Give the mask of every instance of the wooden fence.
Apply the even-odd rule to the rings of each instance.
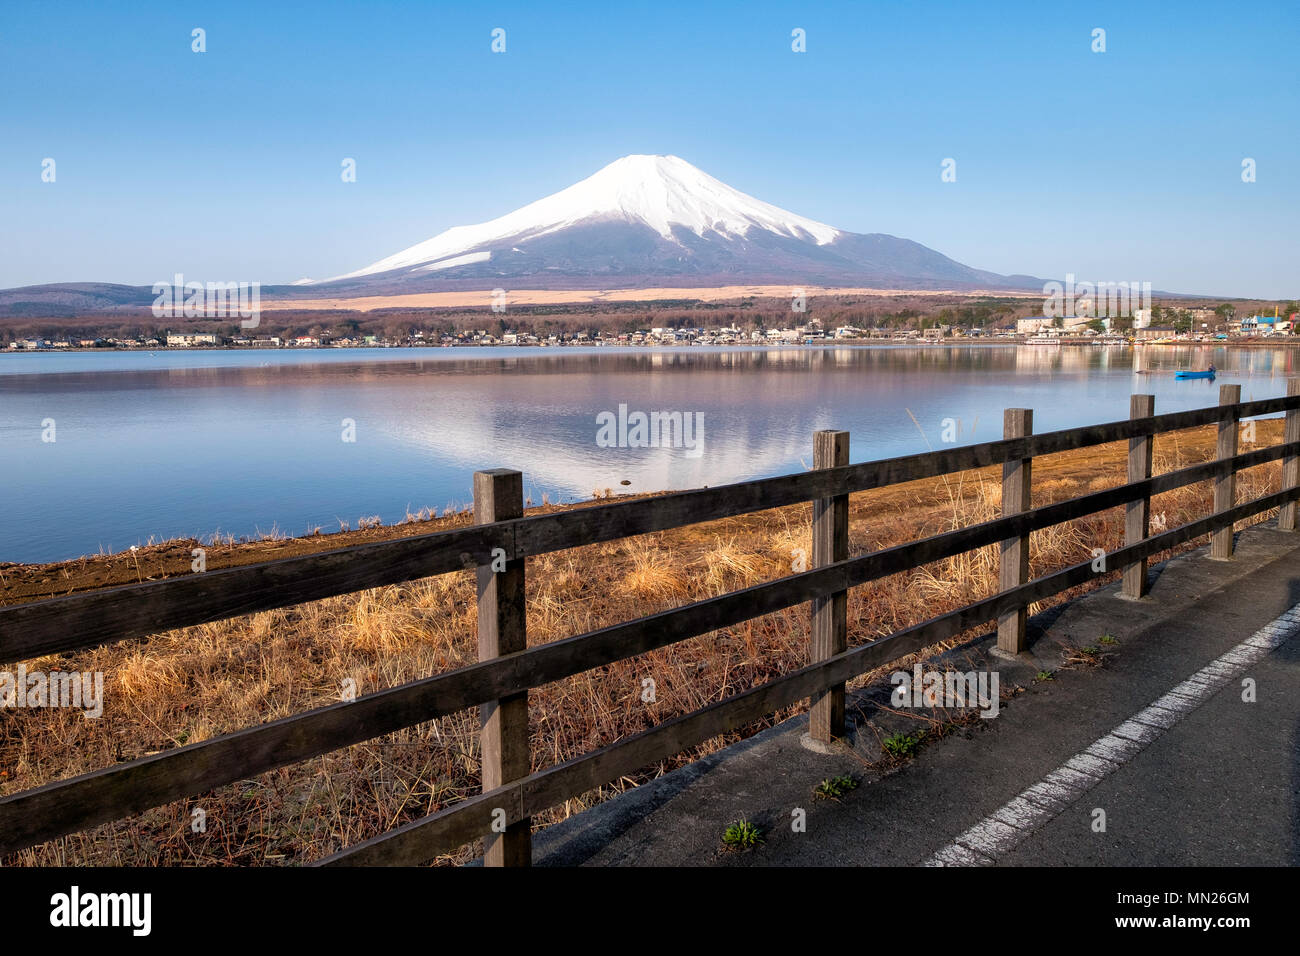
[[[843,735],[846,680],[978,626],[997,621],[999,647],[1014,653],[1025,649],[1028,605],[1097,578],[1092,560],[1029,580],[1027,543],[1032,532],[1119,506],[1126,507],[1124,546],[1106,556],[1107,570],[1123,570],[1123,594],[1132,598],[1146,593],[1148,557],[1209,533],[1213,558],[1232,557],[1233,523],[1279,507],[1279,528],[1295,531],[1300,490],[1300,379],[1291,379],[1286,398],[1240,403],[1240,385],[1221,386],[1218,406],[1157,416],[1150,395],[1134,395],[1129,420],[1033,435],[1030,410],[1007,410],[1002,440],[873,462],[849,464],[847,432],[817,432],[813,471],[792,475],[525,517],[520,472],[495,469],[475,474],[475,526],[0,608],[0,662],[25,660],[464,569],[477,568],[479,663],[1,798],[1,855],[473,707],[481,707],[484,792],[316,861],[328,865],[417,864],[483,837],[488,865],[527,865],[531,856],[531,816],[804,699],[811,701],[810,732],[821,741]],[[807,571],[533,648],[525,646],[525,558],[541,554],[809,501],[813,501],[813,566]],[[798,670],[567,762],[532,773],[527,723],[529,689],[807,602],[812,603],[809,663]],[[1003,513],[996,519],[849,559],[848,494],[1000,463],[1003,467]],[[849,588],[988,545],[1000,546],[1000,593],[869,643],[847,646],[846,605]],[[1040,455],[1128,440],[1127,484],[1037,508],[1030,507],[1032,461]],[[1152,441],[1155,434],[1211,424],[1218,425],[1217,459],[1152,477]],[[1155,535],[1148,533],[1151,496],[1208,479],[1214,482],[1213,514]],[[1282,459],[1281,490],[1245,503],[1234,502],[1237,471]],[[1239,420],[1286,412],[1283,443],[1238,454]]]

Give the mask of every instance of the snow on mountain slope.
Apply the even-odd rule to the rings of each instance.
[[[439,269],[443,260],[456,260],[445,265],[461,264],[470,253],[485,258],[479,248],[506,240],[515,245],[585,222],[616,219],[648,227],[666,241],[678,243],[673,229],[685,229],[702,238],[711,233],[726,239],[747,238],[753,230],[820,246],[828,245],[845,234],[828,225],[791,213],[738,191],[676,156],[630,155],[615,161],[585,180],[492,221],[470,226],[456,227],[362,269],[327,281],[357,278],[403,269]]]

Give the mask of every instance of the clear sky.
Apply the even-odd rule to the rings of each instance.
[[[1049,277],[1150,281],[1156,289],[1227,296],[1300,297],[1300,156],[1300,4],[1289,2],[1073,3],[1069,2],[605,3],[37,3],[8,0],[0,13],[0,287],[88,279],[150,285],[180,272],[199,280],[282,282],[349,272],[456,225],[485,221],[567,186],[626,153],[675,153],[743,192],[842,229],[907,236],[974,267]],[[340,180],[342,159],[356,159],[357,182]],[[191,30],[205,29],[207,52],[191,52]],[[792,29],[805,29],[807,53],[791,51]],[[495,27],[506,29],[506,53],[490,51]],[[956,159],[956,183],[940,181],[945,158]],[[43,159],[55,159],[56,182],[41,182]],[[1245,158],[1256,160],[1256,182],[1241,181]],[[1105,29],[1105,53],[1092,52],[1094,28]]]

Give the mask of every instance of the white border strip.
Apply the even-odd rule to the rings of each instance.
[[[955,866],[990,865],[1019,845],[1022,841],[1151,744],[1182,719],[1216,694],[1222,687],[1284,643],[1300,626],[1300,608],[1298,604],[1127,720],[1003,806],[922,862],[922,866]]]

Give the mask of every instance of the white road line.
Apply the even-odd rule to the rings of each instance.
[[[1299,603],[1080,752],[924,861],[922,866],[981,866],[994,864],[1001,857],[1152,743],[1174,725],[1217,693],[1222,687],[1284,643],[1300,626],[1300,607]]]

